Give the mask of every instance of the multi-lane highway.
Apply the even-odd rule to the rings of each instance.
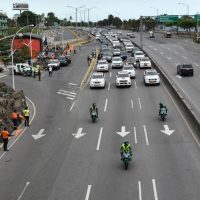
[[[48,77],[47,72],[43,73],[41,83],[36,79],[21,77],[16,77],[16,90],[23,89],[25,93],[33,102],[36,108],[36,114],[30,126],[10,149],[10,151],[0,156],[0,198],[6,200],[83,200],[100,200],[104,199],[119,200],[123,199],[130,200],[195,200],[199,199],[200,183],[200,146],[195,140],[191,129],[175,102],[166,89],[165,85],[145,87],[143,81],[143,70],[136,69],[136,78],[132,80],[132,88],[116,88],[115,81],[117,70],[111,69],[106,75],[106,89],[90,89],[88,84],[84,89],[79,88],[87,68],[87,55],[100,44],[94,42],[85,46],[74,56],[71,66],[64,67],[59,71],[53,73],[53,77]],[[120,159],[120,146],[125,139],[129,140],[133,148],[133,160],[126,171]],[[158,115],[158,105],[160,101],[164,102],[169,109],[166,121],[162,122]],[[99,117],[96,123],[92,123],[89,114],[89,108],[94,101],[99,109]],[[11,77],[7,76],[1,79],[11,86]],[[163,132],[168,128],[173,131],[169,135]],[[34,134],[44,136],[37,139],[32,138]],[[124,138],[119,134],[125,134]]]

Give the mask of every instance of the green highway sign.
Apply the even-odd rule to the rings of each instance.
[[[158,16],[158,22],[177,22],[178,18],[178,15],[162,15]]]
[[[194,15],[194,19],[198,21],[200,21],[200,15]]]

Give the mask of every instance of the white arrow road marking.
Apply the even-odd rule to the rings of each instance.
[[[170,130],[168,125],[164,125],[164,129],[166,130],[161,130],[161,132],[165,133],[165,134],[170,136],[175,130]]]
[[[89,200],[89,199],[91,188],[93,186],[89,185],[88,186],[86,194],[85,200]]]
[[[25,191],[29,185],[30,183],[31,182],[26,182],[26,184],[23,190],[17,200],[20,200],[25,192]]]
[[[100,148],[100,144],[103,130],[103,127],[101,127],[98,140],[96,151],[97,150],[101,149]]]
[[[108,99],[106,99],[104,108],[104,112],[106,112],[107,108]]]
[[[127,127],[123,126],[122,125],[121,130],[120,132],[115,132],[122,137],[124,137],[130,133],[131,132],[126,132],[126,128]]]
[[[142,196],[141,183],[142,182],[138,181],[138,185],[139,195],[139,200],[142,200]]]
[[[86,134],[87,133],[82,133],[83,128],[79,128],[77,132],[78,133],[73,133],[72,135],[77,139],[78,139]]]
[[[144,124],[143,127],[145,135],[146,145],[149,146],[148,134],[147,133],[146,126]]]
[[[154,199],[157,200],[158,200],[158,197],[157,192],[155,179],[152,179],[153,189],[154,195]]]
[[[42,129],[36,134],[31,136],[36,140],[37,140],[41,138],[47,134],[43,134],[43,133],[45,130],[46,129]]]

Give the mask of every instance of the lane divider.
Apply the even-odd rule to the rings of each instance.
[[[100,147],[101,139],[103,131],[103,127],[101,127],[98,140],[97,146],[96,150],[99,151]]]

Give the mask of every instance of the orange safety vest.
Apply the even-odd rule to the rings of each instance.
[[[17,119],[18,117],[16,112],[13,112],[11,116],[12,119]]]
[[[9,138],[9,132],[7,131],[2,131],[1,134],[2,138],[5,139]]]

